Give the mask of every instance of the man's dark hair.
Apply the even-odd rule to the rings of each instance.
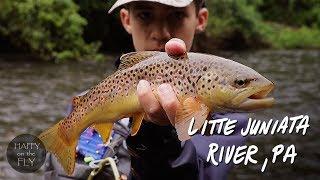
[[[200,9],[205,7],[206,5],[205,4],[205,0],[194,0],[195,6],[196,8],[196,12],[199,12]]]

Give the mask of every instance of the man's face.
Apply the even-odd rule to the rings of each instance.
[[[196,13],[195,6],[193,2],[188,6],[183,8],[179,8],[163,5],[163,4],[147,2],[135,2],[130,4],[129,5],[129,9],[121,9],[120,14],[123,26],[124,26],[128,33],[132,35],[134,46],[136,51],[153,50],[164,51],[165,43],[172,38],[177,38],[182,39],[186,44],[188,52],[191,48],[195,32],[198,30],[200,31],[204,29],[202,22],[199,17]],[[206,25],[206,18],[205,23]]]

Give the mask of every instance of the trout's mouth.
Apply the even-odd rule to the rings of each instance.
[[[270,84],[265,86],[253,89],[241,93],[232,101],[237,104],[238,104],[238,108],[242,110],[255,110],[260,109],[267,108],[271,107],[274,103],[274,98],[266,96],[273,90],[274,86],[274,84]]]

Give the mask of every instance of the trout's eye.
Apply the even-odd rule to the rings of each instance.
[[[251,80],[245,79],[236,79],[234,82],[235,87],[242,88],[246,86],[250,81]]]

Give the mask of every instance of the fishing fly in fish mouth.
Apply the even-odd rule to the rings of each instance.
[[[78,138],[84,129],[91,126],[99,132],[105,143],[108,140],[115,121],[119,120],[125,117],[132,117],[131,135],[135,135],[139,129],[145,114],[139,102],[136,92],[138,82],[143,79],[149,81],[152,89],[156,96],[156,90],[159,85],[163,83],[167,83],[171,85],[180,103],[176,115],[174,122],[171,122],[176,129],[179,140],[184,141],[190,139],[188,133],[188,129],[191,119],[195,119],[194,128],[200,128],[203,124],[210,112],[219,112],[252,111],[267,108],[272,106],[274,102],[273,98],[266,96],[274,89],[274,84],[254,70],[246,66],[234,61],[212,55],[196,53],[188,53],[178,56],[168,56],[166,52],[148,51],[128,53],[120,57],[121,63],[118,70],[90,89],[86,94],[72,98],[74,109],[69,115],[49,129],[42,133],[39,137],[43,142],[47,150],[55,155],[67,173],[72,174],[75,164],[75,149]]]

